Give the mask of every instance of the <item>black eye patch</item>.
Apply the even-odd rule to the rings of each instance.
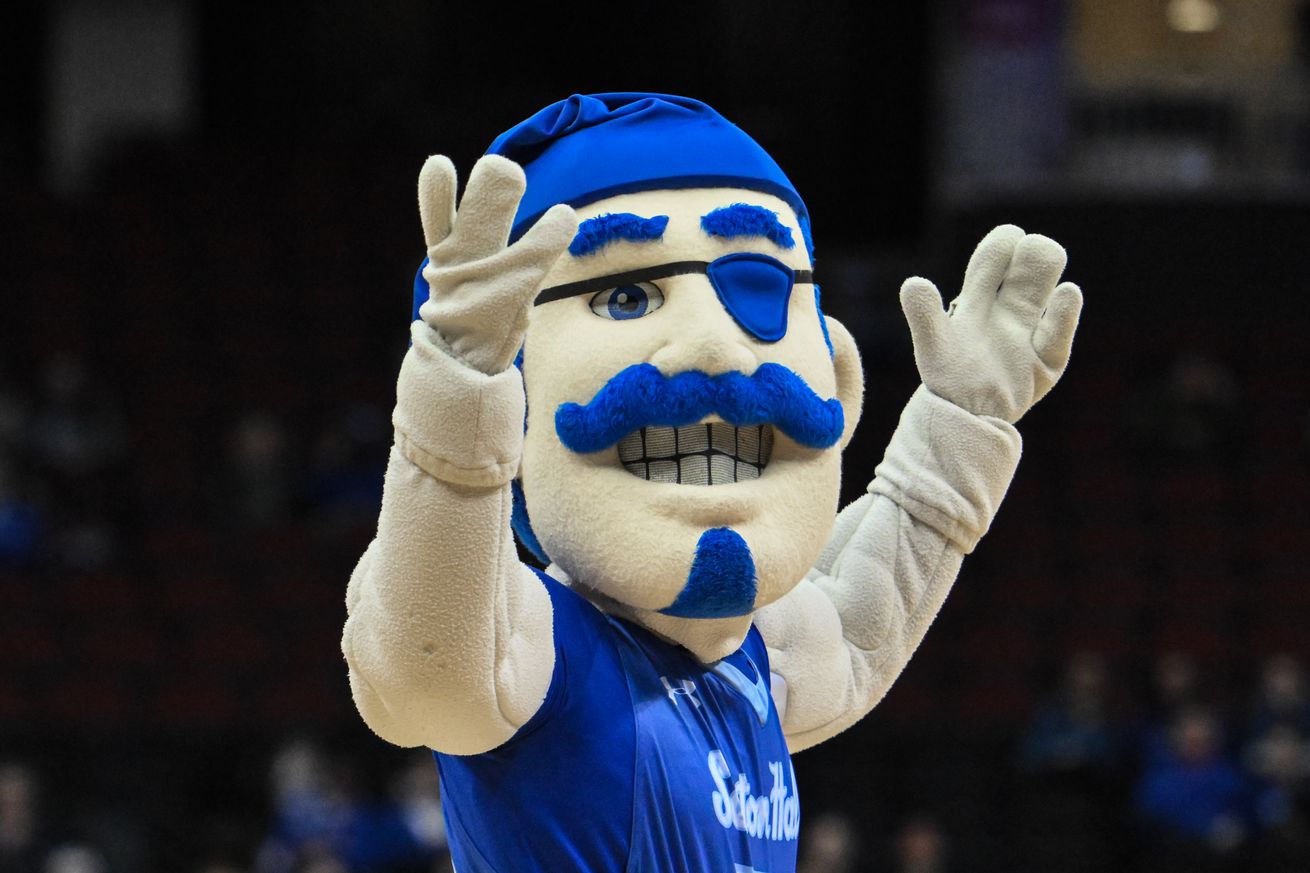
[[[786,313],[791,290],[795,283],[813,283],[812,270],[793,270],[772,257],[756,253],[733,253],[710,262],[694,261],[673,262],[574,282],[543,289],[534,300],[536,306],[580,295],[591,294],[619,286],[654,281],[679,275],[698,274],[707,275],[722,304],[744,330],[763,341],[774,342],[786,334]]]

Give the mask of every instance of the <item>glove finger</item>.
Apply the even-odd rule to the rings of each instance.
[[[565,204],[557,204],[549,209],[521,238],[508,248],[504,262],[506,271],[520,277],[520,281],[506,284],[512,288],[513,304],[508,306],[516,311],[530,309],[543,283],[544,279],[576,234],[578,219],[573,209]]]
[[[456,216],[454,228],[447,242],[446,263],[465,263],[493,255],[506,246],[518,206],[526,186],[525,174],[519,165],[500,155],[484,155],[473,167]]]
[[[967,265],[960,295],[957,299],[957,308],[963,315],[973,311],[987,312],[996,298],[997,292],[1009,268],[1014,250],[1025,233],[1016,226],[1007,224],[996,227],[982,239],[972,254]]]
[[[1039,234],[1030,234],[1023,237],[1015,247],[1009,267],[1001,286],[997,300],[998,305],[1012,311],[1028,324],[1036,324],[1067,263],[1067,253],[1057,242]]]
[[[947,318],[940,293],[933,283],[921,277],[911,277],[904,282],[900,290],[900,303],[910,329],[916,360],[933,359],[941,345],[944,323]]]
[[[426,248],[430,249],[445,239],[449,234],[455,218],[455,197],[458,173],[450,159],[443,155],[433,155],[426,160],[420,172],[418,182],[418,201]]]
[[[513,248],[538,252],[547,269],[554,264],[555,260],[566,250],[576,234],[579,222],[575,211],[567,204],[557,204],[552,207],[514,244]]]
[[[1083,296],[1079,287],[1071,282],[1065,282],[1056,287],[1033,334],[1032,341],[1034,349],[1043,363],[1058,372],[1062,370],[1068,362],[1083,303]]]

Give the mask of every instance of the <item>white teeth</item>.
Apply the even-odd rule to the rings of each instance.
[[[699,453],[707,451],[709,447],[709,436],[706,425],[691,425],[677,429],[677,447],[680,453]]]
[[[682,481],[689,483],[708,483],[709,479],[708,474],[709,467],[707,458],[703,455],[697,455],[682,459],[679,463],[680,470],[682,474]]]
[[[671,458],[677,454],[676,433],[673,428],[645,428],[645,455],[649,458]]]
[[[637,466],[641,466],[640,462],[644,455],[643,450],[642,434],[639,430],[623,438],[618,444],[619,458],[631,470],[633,461],[638,462]]]
[[[710,460],[710,481],[726,482],[735,480],[736,465],[733,457],[726,455],[711,455]]]
[[[772,428],[766,425],[740,428],[721,422],[676,427],[659,426],[644,428],[627,435],[618,444],[619,459],[628,472],[651,481],[699,485],[716,485],[758,479],[770,458],[773,440]]]
[[[760,439],[760,431],[755,428],[738,429],[737,449],[736,454],[739,459],[753,465],[759,463]]]
[[[760,475],[760,468],[744,461],[738,461],[736,464],[736,475],[737,481],[742,481],[758,479]]]
[[[649,463],[649,474],[647,478],[653,481],[657,481],[677,483],[679,470],[676,462],[671,460],[654,460]]]
[[[726,455],[734,455],[737,448],[737,428],[710,427],[711,439],[713,449]]]

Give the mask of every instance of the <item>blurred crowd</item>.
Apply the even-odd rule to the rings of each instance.
[[[1262,665],[1251,697],[1233,696],[1186,653],[1172,651],[1155,662],[1145,696],[1133,698],[1098,653],[1080,653],[1070,660],[1055,691],[1007,741],[1010,779],[986,814],[1006,848],[1007,869],[1038,871],[1244,871],[1248,873],[1290,873],[1310,869],[1310,698],[1304,666],[1291,656],[1275,656]],[[330,750],[311,739],[296,737],[271,750],[265,759],[265,794],[241,801],[262,814],[242,829],[174,851],[190,873],[433,873],[450,869],[436,770],[429,753],[393,751],[388,771],[362,779],[359,751]],[[818,790],[818,804],[802,823],[801,873],[961,873],[976,868],[951,826],[960,813],[949,793],[935,797],[933,809],[877,809],[890,829]],[[123,833],[150,833],[147,822],[120,822],[111,835],[67,821],[44,798],[40,768],[31,761],[0,762],[0,869],[8,873],[126,873],[159,868],[149,849],[122,840]],[[219,810],[202,810],[193,823],[198,834]]]
[[[163,448],[129,426],[130,414],[116,391],[86,359],[68,352],[51,356],[36,372],[21,377],[0,371],[0,569],[76,573],[130,567],[146,526],[180,522],[173,505],[152,505],[151,494],[133,481]],[[260,408],[236,414],[214,445],[217,458],[200,489],[200,505],[188,507],[189,521],[221,531],[245,533],[308,520],[325,537],[343,528],[375,522],[381,496],[381,479],[390,438],[389,416],[381,408],[357,402],[308,427],[290,427],[283,417]]]
[[[436,772],[429,754],[402,755],[383,792],[364,791],[351,776],[350,768],[308,739],[296,738],[276,750],[268,764],[268,792],[265,798],[251,798],[252,803],[268,811],[261,830],[231,834],[209,847],[200,838],[180,853],[188,859],[184,869],[197,873],[434,873],[450,871]],[[149,870],[157,868],[158,859],[144,856],[122,834],[149,830],[145,822],[126,822],[116,833],[100,840],[67,822],[43,798],[40,780],[34,767],[17,761],[0,764],[0,869],[8,873],[132,873],[143,861]],[[206,821],[194,821],[197,834],[205,832]]]
[[[1310,707],[1303,664],[1283,654],[1263,663],[1254,696],[1228,704],[1191,656],[1172,651],[1155,662],[1149,696],[1130,709],[1114,686],[1104,659],[1092,654],[1077,655],[1067,667],[1059,692],[1035,716],[1021,741],[1018,759],[1028,795],[1018,822],[1022,853],[1038,869],[1116,869],[1134,858],[1143,870],[1178,871],[1225,870],[1288,871],[1310,869]]]

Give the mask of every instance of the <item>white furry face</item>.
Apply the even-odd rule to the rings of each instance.
[[[841,386],[822,331],[811,284],[797,282],[787,303],[787,333],[777,342],[763,342],[742,328],[725,308],[705,274],[690,273],[656,280],[639,307],[625,294],[595,301],[595,294],[583,294],[537,305],[531,313],[523,355],[529,419],[521,475],[532,527],[546,552],[575,582],[640,611],[668,608],[684,589],[701,534],[712,528],[731,528],[747,542],[756,569],[756,609],[785,595],[813,565],[827,537],[837,508],[841,444],[825,449],[806,448],[772,426],[734,429],[714,415],[680,429],[652,427],[632,432],[603,450],[580,454],[563,445],[555,427],[555,412],[565,403],[588,404],[613,376],[633,364],[650,363],[667,377],[687,371],[753,373],[762,363],[776,362],[797,374],[824,400],[855,391],[846,426],[847,439],[858,415],[859,387]],[[672,262],[711,261],[733,252],[765,253],[797,271],[811,268],[795,212],[776,196],[738,189],[691,189],[618,195],[577,210],[581,219],[615,213],[670,217],[660,240],[612,242],[590,255],[563,254],[544,283],[547,288]],[[701,228],[701,216],[738,202],[771,209],[792,232],[794,245],[785,249],[762,236],[712,237]],[[639,309],[640,317],[613,317]]]

